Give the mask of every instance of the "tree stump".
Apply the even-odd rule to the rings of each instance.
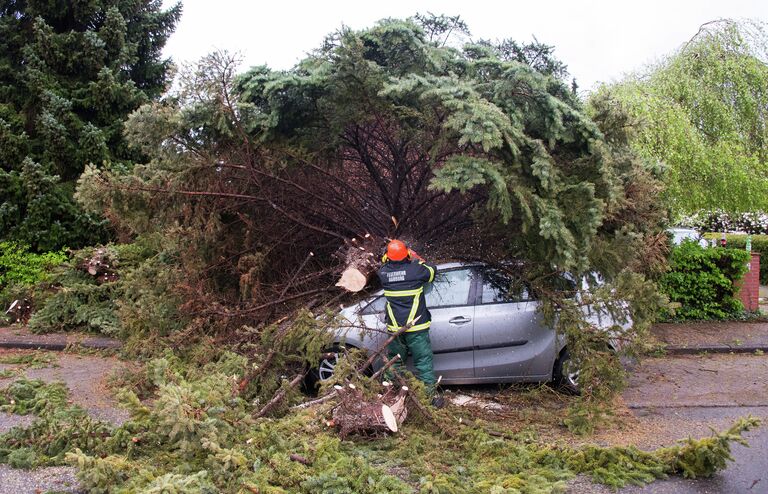
[[[6,315],[10,316],[12,323],[26,324],[29,320],[33,311],[31,300],[25,298],[23,299],[18,299],[13,301],[5,313]]]
[[[406,386],[401,387],[399,391],[394,391],[393,387],[387,383],[384,392],[373,399],[366,399],[361,391],[351,384],[345,388],[340,386],[336,387],[339,403],[332,412],[332,424],[337,428],[342,439],[352,435],[364,437],[376,437],[390,433],[394,433],[399,430],[399,426],[407,417],[406,399],[409,391]]]

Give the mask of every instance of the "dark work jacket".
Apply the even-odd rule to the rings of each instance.
[[[425,285],[433,281],[436,271],[436,266],[420,261],[414,260],[393,261],[389,260],[379,269],[378,275],[387,300],[387,326],[389,330],[395,331],[413,321],[413,326],[406,331],[412,332],[428,329],[431,321],[431,315],[426,306],[424,291]]]

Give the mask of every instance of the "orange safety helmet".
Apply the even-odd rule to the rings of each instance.
[[[388,259],[395,261],[399,261],[403,260],[409,256],[409,250],[406,246],[404,242],[395,239],[390,241],[387,246],[387,250],[386,255]]]

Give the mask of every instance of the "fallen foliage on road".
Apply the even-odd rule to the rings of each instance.
[[[219,361],[195,370],[181,365],[171,356],[150,361],[141,374],[142,394],[151,399],[142,402],[133,390],[124,390],[120,399],[131,412],[130,420],[118,427],[89,419],[82,409],[68,404],[66,389],[60,384],[19,379],[0,395],[0,409],[17,413],[34,413],[38,418],[27,428],[17,427],[0,437],[0,460],[16,467],[75,464],[81,485],[90,492],[241,492],[245,493],[324,492],[376,493],[381,492],[551,492],[563,488],[568,478],[584,473],[597,482],[616,487],[645,483],[674,474],[696,477],[708,476],[725,467],[732,443],[743,443],[742,433],[758,425],[757,419],[743,418],[727,430],[699,440],[689,439],[673,446],[645,452],[633,447],[570,446],[565,429],[561,440],[543,439],[531,429],[505,433],[503,421],[492,423],[474,418],[463,409],[429,410],[429,416],[412,414],[398,433],[372,440],[353,436],[343,441],[329,422],[335,402],[330,401],[290,413],[281,418],[253,418],[251,404],[232,391],[248,369],[246,358],[225,353]]]

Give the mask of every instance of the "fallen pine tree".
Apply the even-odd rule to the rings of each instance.
[[[588,475],[595,481],[615,487],[645,483],[671,475],[683,475],[690,478],[707,477],[727,466],[733,443],[743,443],[742,434],[760,424],[756,418],[741,419],[726,430],[698,440],[691,439],[650,452],[631,447],[576,446],[542,441],[529,433],[500,435],[486,430],[487,424],[458,415],[459,409],[436,410],[434,423],[415,415],[399,427],[402,433],[370,440],[370,436],[352,435],[341,441],[333,416],[344,402],[327,402],[278,418],[252,419],[247,401],[232,397],[228,386],[248,368],[243,357],[226,353],[215,363],[196,369],[183,366],[172,355],[149,362],[142,375],[151,382],[150,400],[143,404],[132,390],[123,390],[122,399],[132,417],[119,428],[88,419],[84,411],[68,404],[67,390],[61,385],[22,380],[0,392],[0,410],[38,415],[31,424],[0,434],[0,461],[19,467],[69,464],[75,466],[82,489],[96,493],[124,493],[142,491],[301,493],[340,492],[370,493],[427,491],[473,493],[513,488],[526,492],[564,490],[567,481],[578,474]],[[402,390],[391,393],[392,399],[402,397]]]

